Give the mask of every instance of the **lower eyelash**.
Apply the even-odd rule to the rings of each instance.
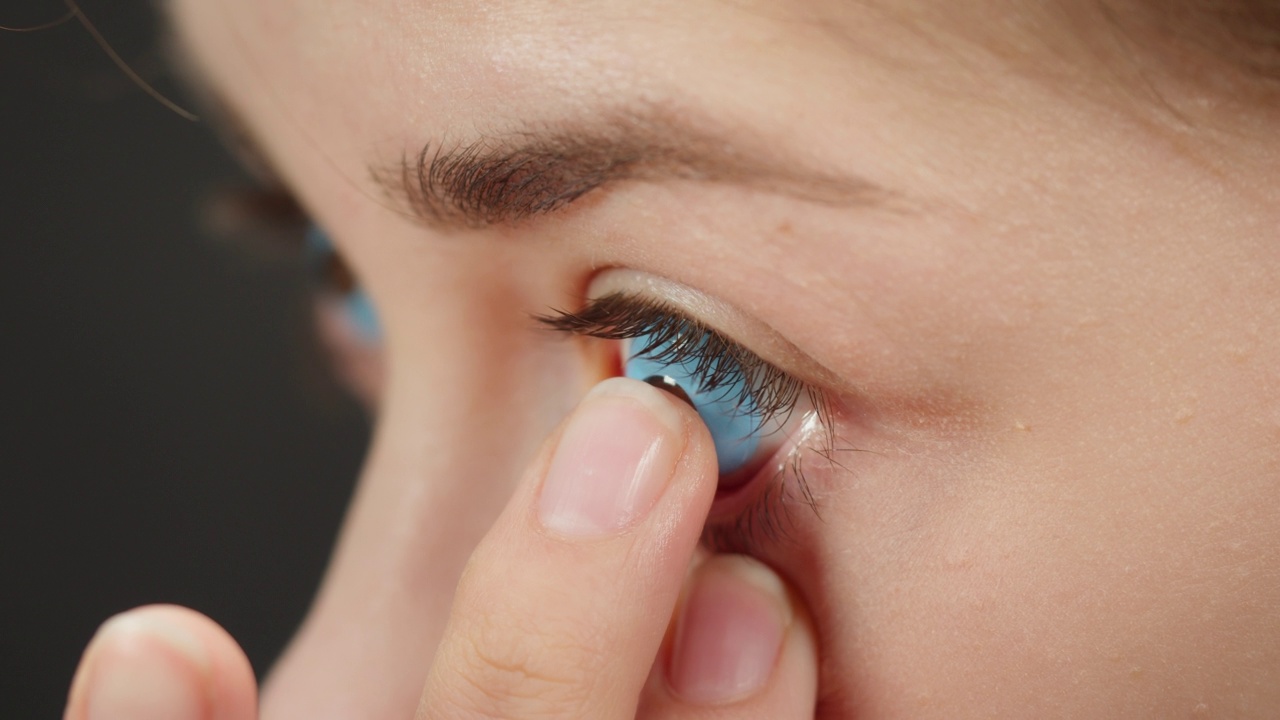
[[[805,458],[818,457],[834,466],[843,468],[834,458],[834,436],[816,410],[807,413],[795,440],[783,459],[778,462],[773,475],[764,485],[758,497],[741,511],[728,518],[709,521],[700,542],[710,551],[716,553],[733,553],[759,556],[763,554],[763,546],[794,541],[791,531],[794,525],[793,509],[801,505],[813,512],[818,519],[822,518],[819,503],[805,477]]]

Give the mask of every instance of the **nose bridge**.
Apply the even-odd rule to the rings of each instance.
[[[467,310],[471,317],[455,317],[452,335],[427,344],[412,335],[389,355],[388,381],[370,455],[321,589],[299,633],[272,672],[263,695],[264,720],[331,717],[400,718],[411,716],[450,608],[454,587],[468,556],[502,510],[540,444],[570,408],[582,386],[583,370],[573,344],[537,331],[523,311],[491,306]]]

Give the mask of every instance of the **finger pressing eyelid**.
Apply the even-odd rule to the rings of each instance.
[[[663,638],[714,495],[716,480],[714,453],[707,433],[687,404],[635,379],[614,378],[598,385],[552,439],[507,508],[471,558],[456,593],[453,611],[424,692],[419,717],[501,717],[634,718],[636,703]]]
[[[602,536],[618,532],[646,514],[666,488],[686,443],[682,417],[670,401],[633,383],[606,382],[597,386],[564,428],[544,481],[539,504],[540,521],[548,530],[568,536]]]

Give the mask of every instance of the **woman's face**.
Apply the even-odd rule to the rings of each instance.
[[[1280,258],[1277,142],[1251,114],[1148,60],[1123,23],[1062,4],[1023,10],[999,2],[879,4],[813,0],[514,1],[173,0],[176,24],[194,62],[351,263],[382,314],[387,368],[373,450],[317,604],[266,687],[264,717],[406,717],[416,703],[462,564],[499,511],[537,445],[592,383],[617,371],[608,342],[567,339],[530,319],[610,291],[660,301],[761,356],[829,402],[816,427],[801,406],[777,436],[790,438],[746,485],[716,501],[707,536],[716,548],[753,554],[786,576],[812,611],[821,641],[821,713],[842,717],[1273,715],[1280,704]]]

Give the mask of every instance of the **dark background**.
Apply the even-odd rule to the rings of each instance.
[[[240,640],[261,675],[298,624],[319,578],[363,452],[367,429],[359,410],[329,380],[310,328],[306,280],[298,263],[254,259],[199,227],[201,200],[221,183],[247,183],[204,124],[185,121],[148,97],[120,72],[80,26],[72,22],[44,32],[0,35],[0,414],[0,719],[58,718],[79,653],[99,623],[113,613],[148,602],[179,602],[212,616]],[[165,68],[156,20],[148,0],[81,0],[84,11],[125,59],[150,81],[187,103]],[[2,0],[0,26],[31,26],[56,18],[66,10],[58,0]]]

